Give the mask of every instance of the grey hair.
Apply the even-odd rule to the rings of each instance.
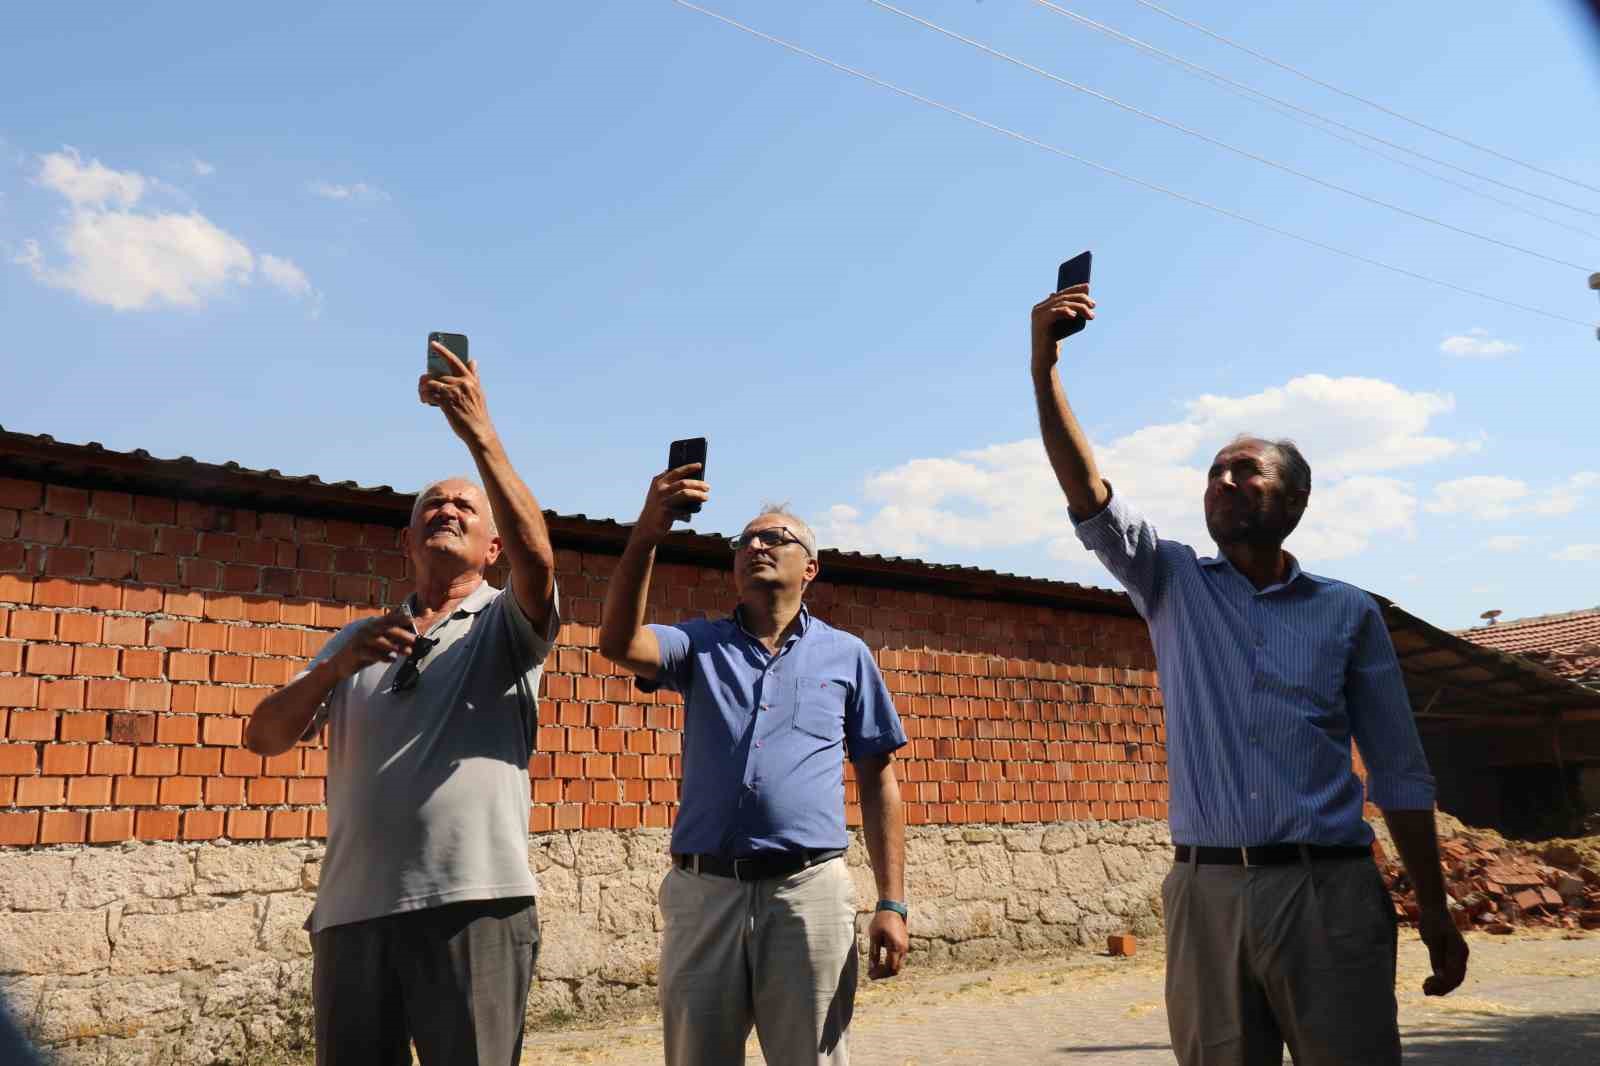
[[[1312,485],[1311,467],[1294,441],[1287,438],[1273,440],[1241,432],[1229,445],[1248,443],[1264,445],[1274,453],[1280,473],[1291,490],[1309,496]]]
[[[769,502],[762,503],[756,518],[774,516],[783,518],[790,530],[802,544],[811,558],[816,558],[818,553],[816,537],[809,524],[790,510],[788,502]]]
[[[490,530],[498,536],[498,531],[492,508],[487,506],[488,500],[486,491],[477,479],[469,475],[461,474],[436,479],[423,486],[415,495],[410,518],[413,522],[423,501],[431,490],[447,482],[457,481],[469,484],[483,497],[486,505],[486,512],[483,516],[488,523]]]

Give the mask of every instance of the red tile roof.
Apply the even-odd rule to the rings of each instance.
[[[1600,607],[1589,609],[1517,619],[1461,631],[1457,635],[1474,643],[1531,659],[1572,680],[1591,685],[1600,685]]]

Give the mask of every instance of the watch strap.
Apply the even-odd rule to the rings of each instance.
[[[909,918],[909,908],[905,902],[887,899],[879,899],[876,904],[875,911],[891,911],[897,913],[904,919]]]

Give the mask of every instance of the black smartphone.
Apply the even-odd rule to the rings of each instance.
[[[440,343],[459,359],[465,365],[469,358],[468,337],[462,334],[443,332],[431,332],[428,336],[427,357],[427,368],[429,374],[436,377],[448,376],[454,373],[448,362],[431,348],[434,341]]]
[[[694,463],[700,463],[702,468],[697,480],[704,480],[707,454],[707,439],[703,437],[673,441],[669,448],[668,470]],[[701,509],[700,502],[691,502],[685,510],[686,514],[698,513]]]
[[[1074,285],[1083,284],[1090,282],[1092,259],[1092,252],[1086,251],[1062,263],[1058,269],[1056,291],[1060,291]],[[1088,321],[1081,316],[1076,318],[1062,320],[1056,324],[1053,330],[1053,339],[1060,340],[1073,335],[1082,330]]]

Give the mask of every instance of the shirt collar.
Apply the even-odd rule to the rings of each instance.
[[[450,617],[455,617],[461,614],[475,614],[492,603],[499,590],[481,578],[479,583],[453,610]],[[414,614],[419,606],[414,591],[407,599],[408,605]]]
[[[811,622],[811,615],[803,601],[797,614],[800,621],[799,632],[791,640],[804,636],[808,630]],[[759,638],[752,634],[744,624],[742,618],[742,606],[735,608],[730,618],[736,628],[752,640],[759,642]]]
[[[1284,552],[1290,562],[1288,572],[1283,581],[1259,590],[1255,590],[1258,595],[1293,588],[1301,579],[1320,584],[1325,583],[1325,579],[1303,571],[1296,557],[1292,553]],[[1236,570],[1224,555],[1219,554],[1214,556],[1203,557],[1198,560],[1200,565],[1208,567],[1225,567],[1243,579],[1243,575]]]

